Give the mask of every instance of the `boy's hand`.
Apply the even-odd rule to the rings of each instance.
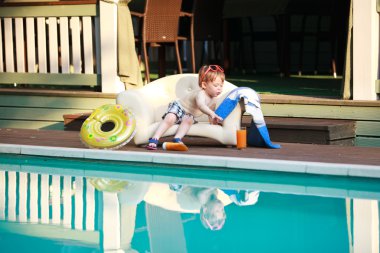
[[[213,120],[212,124],[215,125],[222,125],[222,120],[216,118],[214,119]]]
[[[211,118],[211,123],[215,125],[217,124],[221,124],[223,120],[223,118],[222,118],[216,114],[214,113],[212,114],[210,118]]]

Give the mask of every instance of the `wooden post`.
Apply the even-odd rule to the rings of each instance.
[[[377,3],[376,0],[353,0],[353,100],[377,100],[376,89],[376,80],[378,79],[379,65],[379,15],[376,10]]]
[[[120,248],[120,221],[119,204],[116,193],[112,193],[103,191],[103,230],[103,250],[109,252],[107,251],[112,251],[117,252]]]
[[[28,221],[27,218],[27,190],[28,182],[27,173],[23,172],[19,172],[19,189],[18,196],[19,194],[18,202],[19,208],[18,221],[22,222],[26,222]]]
[[[6,178],[5,171],[0,171],[0,219],[3,220],[5,219],[5,212],[6,194]]]
[[[100,8],[100,21],[99,23],[100,35],[101,73],[102,93],[116,93],[120,92],[124,90],[124,85],[120,80],[117,74],[117,5],[112,3],[108,3],[101,0],[99,4]]]
[[[362,252],[375,253],[379,252],[379,216],[379,212],[378,201],[376,200],[354,199],[353,206],[353,227],[354,229],[353,234],[353,238],[354,252]]]
[[[72,192],[71,187],[72,182],[71,181],[71,176],[64,176],[63,189],[63,214],[63,219],[62,223],[64,227],[69,228],[71,228],[72,212],[71,196]]]
[[[8,219],[6,220],[12,221],[16,221],[16,203],[17,195],[16,190],[17,186],[16,172],[14,171],[9,171],[8,174]]]
[[[29,195],[30,199],[29,203],[30,215],[30,220],[28,220],[32,223],[37,223],[38,221],[38,178],[38,174],[34,173],[30,173],[30,191]]]

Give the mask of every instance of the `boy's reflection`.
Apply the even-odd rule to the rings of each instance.
[[[222,229],[226,220],[225,206],[233,203],[239,206],[255,205],[258,200],[259,191],[246,190],[224,189],[210,188],[186,185],[176,184],[156,183],[125,181],[98,178],[94,179],[89,179],[90,183],[97,189],[104,193],[106,192],[116,194],[120,212],[120,248],[133,252],[131,245],[135,227],[136,209],[137,205],[143,200],[148,204],[172,211],[184,213],[199,213],[201,224],[206,228],[214,231]],[[104,219],[111,218],[112,216]]]
[[[169,188],[177,192],[178,199],[179,203],[186,205],[186,200],[194,201],[195,203],[199,202],[200,208],[199,206],[200,219],[204,227],[211,230],[220,230],[224,226],[226,215],[224,207],[229,201],[222,194],[218,189],[214,188],[207,188],[188,186],[179,185],[171,184]],[[180,197],[187,194],[190,198]]]
[[[224,206],[231,202],[226,194],[219,190],[214,188],[195,187],[193,186],[172,184],[156,183],[152,183],[144,199],[146,203],[169,210],[184,213],[200,213],[200,218],[203,225],[207,228],[214,230],[218,230],[223,227],[226,217]]]
[[[254,205],[258,201],[259,193],[261,192],[257,191],[247,190],[236,190],[226,189],[222,189],[223,192],[229,196],[232,202],[239,206],[243,206]]]
[[[198,187],[186,185],[174,184],[152,183],[144,199],[148,203],[168,210],[177,211],[185,213],[200,213],[200,219],[203,226],[208,229],[213,230],[219,230],[225,225],[226,215],[224,206],[234,203],[239,206],[252,205],[258,201],[259,191],[241,190],[236,190]]]

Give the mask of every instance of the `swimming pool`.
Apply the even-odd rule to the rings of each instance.
[[[350,252],[351,247],[357,252],[379,252],[379,218],[380,180],[367,178],[310,175],[275,172],[230,170],[219,168],[210,169],[139,163],[88,161],[77,159],[60,159],[26,156],[0,155],[0,252],[168,252]]]

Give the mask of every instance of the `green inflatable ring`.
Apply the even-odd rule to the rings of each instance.
[[[80,133],[81,141],[87,146],[91,148],[102,149],[116,149],[121,147],[128,143],[134,136],[136,132],[136,121],[134,116],[128,109],[124,109],[121,105],[108,104],[110,105],[104,105],[94,110],[94,112],[86,119],[81,128]],[[104,129],[104,124],[110,124],[113,129]]]

